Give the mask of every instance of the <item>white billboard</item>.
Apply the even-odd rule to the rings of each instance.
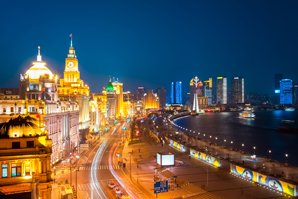
[[[162,166],[171,166],[175,165],[175,161],[174,154],[165,154],[157,153],[157,164],[161,165]]]

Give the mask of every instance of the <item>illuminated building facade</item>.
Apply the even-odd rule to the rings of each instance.
[[[106,125],[107,121],[106,122],[107,114],[107,93],[105,90],[101,93],[94,93],[93,95],[93,99],[96,101],[98,109],[99,119],[98,117],[99,123],[99,127],[102,128]]]
[[[89,101],[89,106],[90,114],[89,112],[90,118],[90,132],[97,133],[99,132],[100,126],[100,122],[99,109],[97,101],[94,99],[93,99]]]
[[[119,82],[118,80],[114,80],[112,83],[113,87],[115,91],[115,95],[117,103],[116,108],[116,118],[125,116],[124,114],[123,105],[123,83]]]
[[[232,96],[232,103],[235,104],[239,104],[244,103],[244,78],[242,77],[233,77],[232,82],[231,94]]]
[[[293,84],[291,79],[283,79],[281,80],[280,81],[280,104],[287,105],[291,105],[292,103],[293,96],[292,94],[292,90]]]
[[[144,95],[144,105],[145,109],[159,109],[159,99],[157,95],[158,94],[156,94],[152,92],[154,91],[151,90],[147,91]]]
[[[48,138],[45,131],[43,131],[39,128],[26,127],[22,126],[23,127],[11,127],[5,136],[1,132],[0,143],[0,192],[3,194],[2,197],[6,198],[20,198],[13,195],[17,193],[22,193],[23,197],[28,196],[32,198],[37,198],[44,199],[51,198],[51,185],[52,183],[50,161],[51,157],[52,143]]]
[[[89,115],[89,98],[90,90],[88,85],[84,83],[84,81],[80,79],[79,63],[72,42],[72,38],[71,36],[71,41],[67,56],[65,60],[65,62],[64,79],[60,79],[60,83],[58,88],[59,98],[66,101],[70,101],[69,100],[78,102],[80,108],[79,109],[79,128],[81,131],[85,130],[89,130],[89,124],[90,120]]]
[[[225,77],[217,77],[217,104],[227,104],[227,78]]]
[[[182,83],[181,81],[177,81],[175,82],[171,82],[171,87],[170,91],[171,89],[170,103],[173,104],[182,104]]]
[[[208,98],[208,105],[211,105],[213,102],[213,91],[212,87],[213,81],[212,83],[212,78],[208,78],[210,79],[204,81],[204,96]]]
[[[111,119],[115,119],[116,118],[117,102],[116,93],[114,89],[114,87],[111,81],[112,80],[110,80],[107,85],[106,88],[107,101],[106,108],[107,114],[107,118]]]
[[[20,100],[11,100],[1,101],[2,111],[5,110],[6,115],[1,115],[1,121],[7,120],[7,114],[29,114],[38,120],[38,127],[45,130],[48,134],[48,138],[52,140],[52,145],[51,164],[68,157],[69,153],[79,150],[79,134],[78,129],[79,125],[79,107],[77,102],[60,100],[58,96],[58,91],[57,87],[58,80],[57,75],[53,74],[51,70],[48,69],[46,62],[43,62],[40,53],[40,48],[38,48],[38,54],[37,59],[27,71],[20,78]]]

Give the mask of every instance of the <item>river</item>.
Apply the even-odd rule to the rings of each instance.
[[[269,157],[280,162],[286,162],[293,165],[298,166],[298,142],[298,134],[294,134],[282,133],[276,129],[281,125],[282,120],[288,120],[295,121],[296,126],[298,122],[298,112],[296,111],[290,112],[278,110],[274,111],[261,111],[255,112],[255,119],[244,119],[238,117],[238,113],[234,112],[206,113],[203,115],[185,117],[174,120],[177,125],[202,133],[199,135],[206,139],[210,139],[214,142],[222,145],[231,146],[259,156]],[[205,138],[201,134],[206,134]],[[285,157],[287,153],[289,157]],[[212,138],[209,138],[211,134]],[[271,153],[268,153],[270,149]]]

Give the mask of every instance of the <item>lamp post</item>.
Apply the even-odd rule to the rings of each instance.
[[[72,155],[71,157],[72,153],[70,153],[69,161],[70,175],[70,186],[72,186],[72,170],[71,163],[71,159]]]
[[[285,155],[286,165],[287,167],[288,163],[288,156],[290,156],[286,153]]]
[[[254,151],[254,155],[256,155],[255,150],[256,152],[256,146],[253,146]]]
[[[271,155],[272,151],[270,150],[268,150],[269,155],[269,159],[271,159]]]

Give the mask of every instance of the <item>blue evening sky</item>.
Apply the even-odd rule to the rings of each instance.
[[[186,85],[192,77],[196,75],[201,79],[223,75],[229,78],[235,75],[244,76],[247,91],[261,93],[272,93],[274,84],[273,79],[274,74],[280,72],[298,82],[298,1],[292,0],[279,1],[275,0],[205,0],[179,0],[155,0],[145,1],[141,0],[97,1],[60,1],[1,0],[0,5],[0,58],[1,72],[0,87],[18,87],[19,73],[24,73],[36,56],[37,50],[36,46],[40,44],[43,58],[48,64],[61,78],[63,74],[65,57],[69,46],[69,34],[73,33],[75,47],[80,65],[81,76],[90,86],[93,91],[101,91],[102,86],[108,81],[109,75],[117,77],[125,84],[125,90],[132,89],[142,85],[148,88],[155,88],[161,86],[169,87],[171,81],[180,80]]]

